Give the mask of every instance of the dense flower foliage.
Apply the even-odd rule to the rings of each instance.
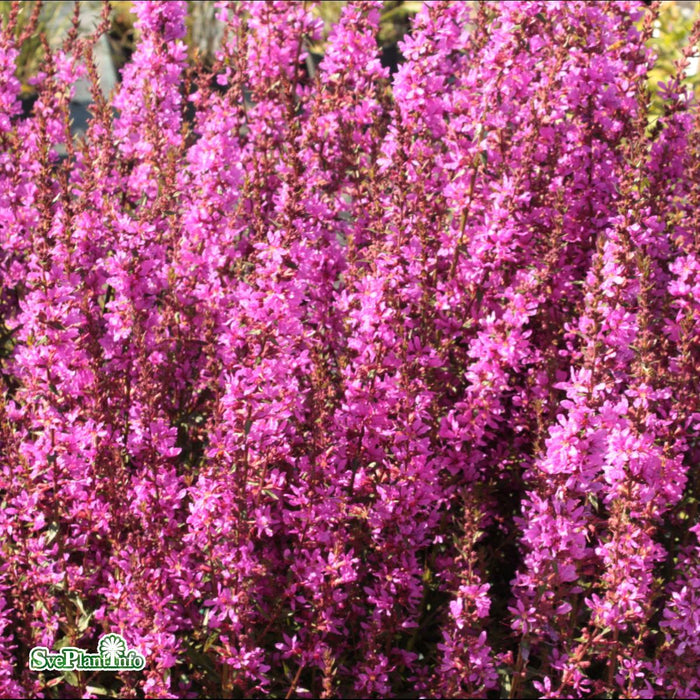
[[[184,2],[136,2],[139,44],[111,102],[101,98],[92,56],[95,37],[79,38],[76,24],[62,51],[47,52],[31,117],[22,118],[13,13],[0,35],[0,695],[11,697],[257,697],[700,697],[700,405],[700,112],[682,82],[700,31],[695,30],[672,79],[660,87],[664,114],[649,127],[647,81],[655,56],[646,48],[658,8],[631,2],[426,2],[400,47],[405,60],[394,77],[381,64],[376,39],[381,1],[349,2],[312,77],[305,69],[306,47],[321,36],[322,25],[306,2],[220,3],[224,42],[211,72],[187,63]],[[31,672],[27,660],[32,646],[93,648],[105,632],[118,632],[148,661],[143,672]],[[93,115],[85,138],[71,138],[68,107],[72,86],[85,73],[93,82]]]

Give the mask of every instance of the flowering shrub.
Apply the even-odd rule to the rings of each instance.
[[[646,80],[655,58],[646,47],[658,8],[623,2],[424,3],[401,47],[406,61],[392,79],[380,63],[376,38],[381,1],[351,2],[345,7],[314,78],[304,71],[306,49],[323,31],[308,2],[221,3],[225,40],[211,73],[190,67],[184,42],[186,2],[135,2],[140,41],[111,104],[101,97],[91,56],[95,37],[78,39],[77,22],[62,51],[47,51],[32,117],[22,120],[14,63],[19,51],[11,15],[0,36],[0,694],[10,697],[259,697],[700,697],[699,534],[700,114],[681,82],[700,33],[696,28],[670,80],[660,88],[664,113],[649,131]],[[118,633],[147,659],[142,672],[29,671],[29,651],[33,646],[94,648],[106,632]],[[72,86],[86,71],[94,86],[93,119],[84,140],[72,140],[67,107]]]

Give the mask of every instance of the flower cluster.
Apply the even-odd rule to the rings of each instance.
[[[308,71],[307,48],[323,34],[309,2],[218,2],[223,41],[213,67],[187,61],[185,1],[134,2],[139,43],[110,101],[99,93],[92,51],[100,30],[46,54],[31,115],[22,114],[13,11],[0,36],[0,695],[48,697],[400,697],[700,697],[700,558],[698,514],[700,486],[700,112],[682,83],[700,33],[699,24],[663,90],[663,115],[651,123],[646,79],[656,59],[647,46],[659,8],[634,2],[425,2],[400,47],[404,61],[391,77],[376,42],[382,2],[347,2],[317,71]],[[30,672],[27,661],[32,646],[93,648],[108,631],[118,633],[147,659],[143,672]],[[75,81],[86,74],[93,84],[92,118],[84,138],[71,136],[69,102]]]

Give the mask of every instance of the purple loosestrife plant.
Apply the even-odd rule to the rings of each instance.
[[[682,83],[700,35],[698,25],[661,92],[665,113],[649,125],[646,79],[656,59],[647,46],[659,8],[632,2],[425,2],[399,46],[404,61],[391,79],[377,43],[382,2],[347,2],[314,75],[306,69],[307,51],[323,34],[311,2],[217,3],[223,39],[213,66],[187,60],[185,2],[135,2],[138,45],[113,97],[104,99],[98,87],[93,48],[108,23],[108,6],[92,36],[78,37],[78,14],[61,49],[45,49],[32,113],[23,115],[14,63],[38,16],[16,37],[17,3],[0,34],[0,695],[48,697],[676,697],[700,697],[698,587],[700,256],[700,112]],[[94,648],[107,632],[117,632],[147,659],[143,672],[29,671],[33,646]],[[68,108],[72,89],[81,75],[92,82],[92,116],[84,138],[72,138]]]

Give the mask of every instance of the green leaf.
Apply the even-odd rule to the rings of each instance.
[[[79,687],[79,682],[77,674],[73,671],[65,671],[62,675],[66,682],[70,685],[74,687]]]
[[[46,531],[46,545],[50,544],[54,540],[57,535],[59,531],[59,527],[58,523],[54,521],[49,524]]]
[[[204,644],[203,649],[204,652],[207,652],[211,646],[216,643],[219,637],[218,632],[213,632],[207,639]]]
[[[77,631],[81,633],[86,631],[88,628],[94,612],[92,612],[85,614],[81,615],[78,621],[77,627]]]

